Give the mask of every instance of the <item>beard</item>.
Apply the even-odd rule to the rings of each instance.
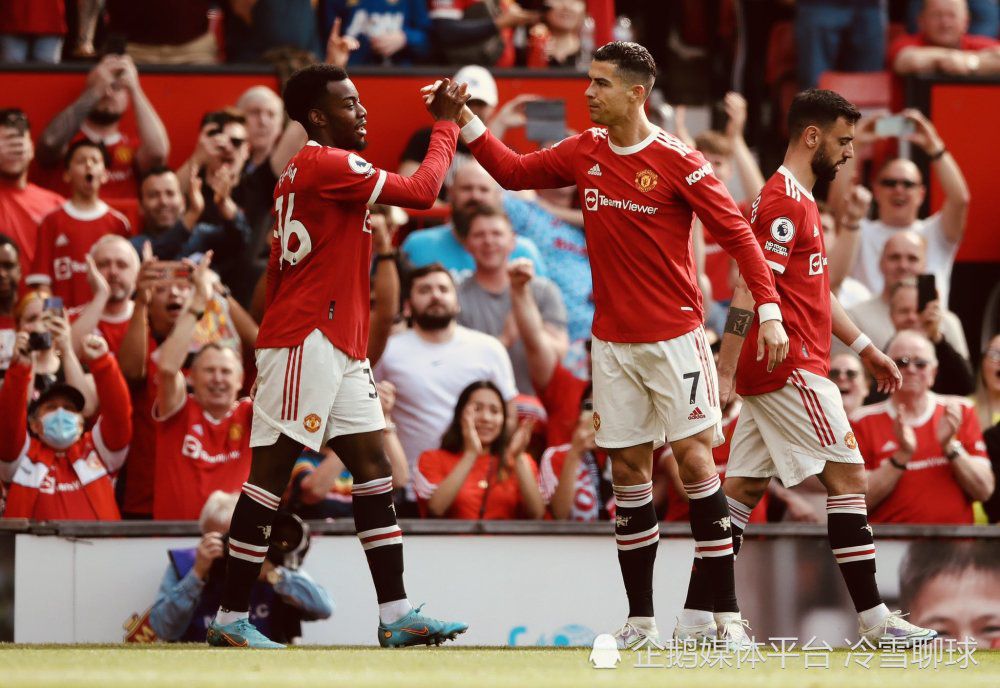
[[[816,177],[818,183],[829,184],[835,177],[838,169],[836,164],[826,152],[821,149],[815,153],[811,162],[811,168]]]
[[[115,113],[104,110],[93,109],[88,113],[87,118],[90,121],[100,126],[108,126],[116,123],[121,119],[122,115],[121,113]]]
[[[423,312],[414,314],[412,320],[421,329],[427,331],[437,331],[447,328],[455,319],[456,315],[453,313],[430,313],[425,311]]]

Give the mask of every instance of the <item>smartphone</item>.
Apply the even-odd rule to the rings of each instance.
[[[158,264],[161,271],[161,279],[169,281],[183,281],[187,280],[191,277],[192,271],[191,266],[180,261],[163,261]]]
[[[880,118],[875,123],[875,134],[879,137],[902,137],[911,134],[915,131],[915,125],[912,120],[903,115],[893,115]]]
[[[938,293],[936,287],[936,278],[934,274],[923,274],[917,276],[918,300],[918,312],[923,312],[929,303],[938,299]]]
[[[566,124],[565,101],[561,99],[557,100],[545,100],[529,101],[524,104],[526,120],[525,133],[527,139],[537,143],[560,141],[566,136]]]
[[[43,304],[43,308],[45,311],[49,311],[61,316],[64,311],[64,303],[62,297],[54,296],[44,299]]]

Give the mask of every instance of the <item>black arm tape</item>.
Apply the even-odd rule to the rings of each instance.
[[[740,308],[730,307],[728,311],[724,332],[733,334],[742,337],[746,337],[754,318],[754,312]]]

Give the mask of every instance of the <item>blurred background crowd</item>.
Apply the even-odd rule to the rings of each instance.
[[[631,0],[324,0],[0,0],[0,70],[7,74],[46,63],[87,70],[85,84],[50,121],[33,121],[16,93],[5,88],[0,108],[0,480],[4,518],[197,520],[212,492],[237,492],[249,473],[253,350],[264,301],[263,279],[274,222],[272,190],[289,159],[307,141],[302,127],[288,121],[273,82],[251,86],[227,107],[203,112],[194,141],[176,137],[142,87],[145,74],[174,69],[186,74],[246,63],[282,77],[316,60],[397,74],[427,66],[469,84],[471,106],[497,136],[544,148],[573,133],[543,88],[501,100],[495,76],[504,67],[581,78],[594,48],[610,40],[637,40],[652,50],[661,71],[648,107],[651,120],[703,152],[746,213],[785,149],[784,111],[796,91],[814,86],[834,88],[863,107],[853,158],[828,188],[818,190],[832,284],[858,325],[898,363],[904,386],[889,399],[879,396],[849,347],[835,346],[830,375],[840,388],[870,475],[869,512],[874,523],[985,523],[1000,520],[994,475],[1000,463],[1000,296],[974,322],[953,312],[973,291],[952,276],[966,232],[995,233],[997,225],[969,228],[970,181],[927,112],[906,105],[905,77],[934,74],[985,80],[1000,74],[997,0],[733,0],[654,2]],[[370,210],[374,244],[369,357],[388,424],[385,435],[401,517],[603,521],[614,517],[608,458],[595,444],[589,377],[591,280],[580,200],[576,188],[505,193],[460,145],[437,206],[427,213],[377,205]],[[283,506],[304,519],[336,519],[351,515],[351,476],[330,450],[300,457]],[[732,262],[696,219],[692,233],[710,333],[720,335],[736,276]],[[814,479],[790,491],[775,483],[751,521],[825,521],[825,491]],[[664,520],[687,521],[687,499],[668,446],[656,457],[654,500]],[[392,120],[409,138],[399,159],[373,162],[408,175],[425,155],[430,137],[424,113],[401,111]],[[724,410],[726,437],[731,436],[740,405],[738,398]],[[728,459],[728,443],[715,449],[720,474]],[[941,191],[931,206],[929,175]]]

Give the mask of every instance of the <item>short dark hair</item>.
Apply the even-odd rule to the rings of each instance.
[[[15,107],[0,109],[0,126],[5,127],[12,128],[23,134],[30,130],[30,122],[26,114],[21,108]]]
[[[141,173],[139,180],[139,185],[140,189],[145,180],[151,177],[164,175],[165,174],[175,174],[174,170],[168,166],[163,164],[157,164]]]
[[[70,144],[66,151],[63,160],[64,168],[68,169],[76,151],[82,148],[93,148],[99,151],[101,155],[106,169],[110,169],[112,162],[111,157],[105,145],[101,142],[96,142],[84,137],[77,140]]]
[[[20,258],[21,252],[19,247],[15,240],[6,234],[0,233],[0,248],[8,245],[12,247],[17,255],[18,258]]]
[[[960,574],[969,569],[973,569],[1000,576],[1000,549],[994,541],[987,539],[944,541],[937,540],[919,540],[911,544],[900,567],[900,597],[904,608],[908,610],[925,585],[937,576],[947,574]]]
[[[508,407],[501,392],[495,383],[489,380],[479,380],[468,385],[460,394],[457,400],[452,421],[442,436],[441,441],[441,449],[454,454],[462,454],[464,445],[462,422],[463,415],[473,393],[478,390],[485,389],[492,391],[498,396],[503,414],[500,435],[484,450],[497,459],[496,466],[491,472],[498,473],[503,463],[509,438],[508,423]]]
[[[246,124],[246,117],[242,111],[232,107],[228,107],[223,109],[205,113],[202,118],[199,128],[203,128],[206,124],[214,124],[220,127],[224,127],[230,123]]]
[[[502,208],[496,207],[486,204],[477,204],[469,211],[465,217],[465,221],[467,228],[471,228],[473,221],[478,218],[501,218],[509,227],[513,227],[511,220]]]
[[[854,124],[861,118],[861,113],[852,103],[836,92],[824,89],[808,89],[797,94],[792,101],[788,115],[788,130],[792,139],[798,138],[808,126],[815,125],[824,130],[833,124],[840,118],[844,118],[849,124]]]
[[[640,83],[647,87],[647,95],[653,84],[657,71],[655,62],[648,50],[638,43],[621,41],[614,41],[601,47],[593,53],[593,61],[612,62],[621,76],[632,83]]]
[[[419,279],[434,273],[442,273],[446,274],[454,286],[454,279],[448,269],[441,262],[435,262],[414,269],[406,276],[405,287],[403,294],[403,299],[409,299],[415,282]]]
[[[317,107],[319,101],[326,93],[326,84],[332,81],[342,81],[349,78],[347,72],[342,68],[326,64],[313,64],[298,70],[291,75],[285,85],[282,97],[286,111],[291,119],[298,122],[309,132],[308,115],[309,111]]]

